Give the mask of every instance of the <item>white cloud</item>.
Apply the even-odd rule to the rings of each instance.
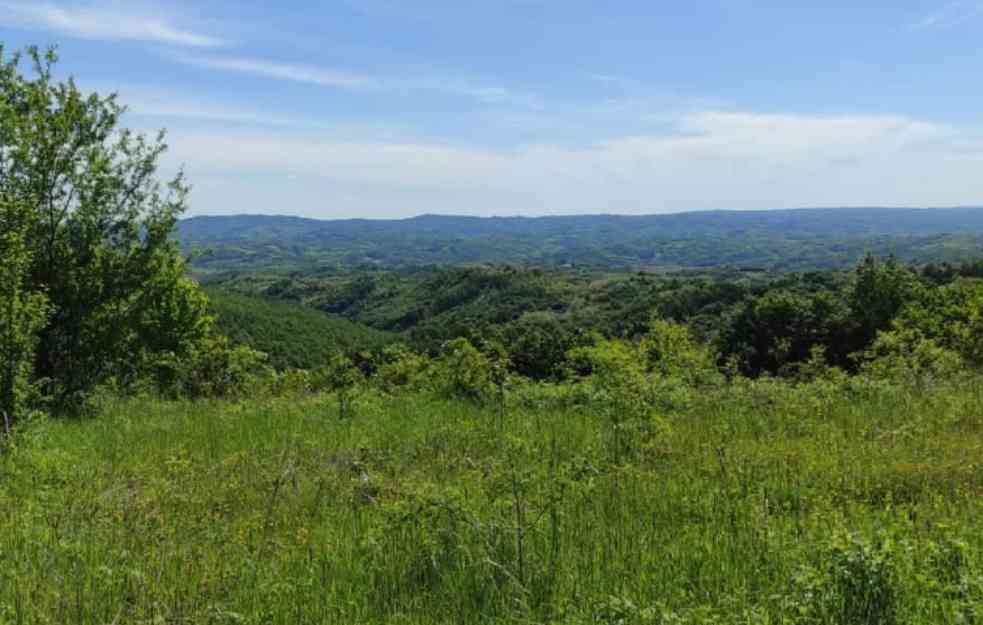
[[[115,93],[119,94],[119,102],[127,107],[128,113],[135,116],[166,119],[195,120],[206,122],[222,122],[274,126],[306,126],[303,120],[287,118],[273,113],[246,108],[233,104],[187,93],[176,93],[174,89],[168,89],[144,85],[127,85],[116,82],[80,80],[76,83],[84,93],[94,92],[104,95]]]
[[[707,111],[678,118],[676,132],[663,136],[622,137],[580,149],[541,144],[501,151],[427,143],[344,142],[274,136],[260,133],[232,134],[177,132],[170,136],[172,165],[183,161],[197,189],[193,204],[198,213],[245,212],[291,213],[327,217],[354,216],[405,216],[426,212],[473,214],[649,213],[717,208],[747,209],[804,206],[883,205],[938,206],[983,202],[983,139],[971,132],[897,116],[817,117]]]
[[[275,79],[306,83],[324,86],[354,89],[371,89],[376,88],[380,85],[373,79],[333,70],[304,65],[284,64],[253,59],[235,58],[222,59],[218,58],[202,58],[182,58],[181,61],[198,67],[257,75]]]
[[[0,23],[11,26],[45,29],[85,39],[108,40],[129,40],[153,42],[192,47],[218,47],[225,43],[220,39],[177,27],[158,17],[129,14],[116,5],[63,6],[41,1],[18,1],[6,0],[0,2]]]
[[[198,56],[179,56],[174,59],[195,67],[248,74],[274,79],[358,91],[381,91],[392,92],[431,91],[466,97],[490,104],[515,104],[535,108],[539,106],[538,99],[534,95],[519,93],[502,86],[475,84],[469,81],[451,78],[414,75],[396,77],[388,76],[383,77],[363,75],[334,69],[301,64],[283,63],[251,58],[229,58]]]
[[[131,85],[121,88],[119,84],[108,82],[80,81],[80,87],[85,93],[94,92],[102,94],[116,93],[120,95],[119,102],[127,107],[127,116],[122,125],[153,134],[159,128],[207,128],[221,134],[223,128],[249,128],[272,133],[281,138],[287,135],[314,132],[326,140],[340,141],[358,137],[363,140],[382,141],[407,141],[414,137],[413,128],[405,125],[371,121],[333,120],[292,113],[280,108],[242,105],[237,103],[146,85]]]
[[[918,20],[911,26],[916,30],[921,30],[952,27],[983,16],[983,2],[962,0],[945,4],[941,9]]]

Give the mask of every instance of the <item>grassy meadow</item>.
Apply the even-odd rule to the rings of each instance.
[[[983,380],[968,377],[922,387],[854,380],[803,384],[739,379],[714,390],[692,393],[663,407],[656,425],[642,423],[626,434],[607,406],[573,387],[531,386],[510,391],[505,406],[444,399],[430,393],[361,393],[347,418],[340,418],[334,396],[314,395],[235,401],[166,402],[150,399],[105,399],[97,417],[73,420],[37,418],[0,452],[0,624],[40,623],[408,623],[756,623],[977,623],[983,619]]]

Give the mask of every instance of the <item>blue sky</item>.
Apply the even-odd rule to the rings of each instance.
[[[131,110],[125,121],[133,129],[169,129],[165,174],[183,166],[194,186],[191,214],[274,213],[324,217],[403,217],[427,212],[484,215],[670,212],[688,210],[870,205],[941,206],[983,204],[983,1],[778,2],[737,0],[675,2],[558,0],[338,0],[334,2],[270,1],[0,0],[0,41],[8,47],[58,44],[63,72],[73,74],[84,89],[117,92]]]

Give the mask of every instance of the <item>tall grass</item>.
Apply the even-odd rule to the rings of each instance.
[[[396,397],[362,395],[351,419],[339,419],[333,397],[259,399],[238,403],[166,403],[153,400],[108,401],[98,419],[36,422],[26,426],[0,458],[0,623],[755,623],[971,623],[983,620],[983,394],[978,383],[915,390],[890,386],[797,386],[765,381],[743,383],[694,396],[663,414],[670,428],[632,437],[620,454],[611,454],[611,423],[589,402],[524,402],[506,411],[417,394]]]

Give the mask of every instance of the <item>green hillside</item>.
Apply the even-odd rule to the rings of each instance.
[[[234,342],[246,345],[267,354],[271,365],[279,369],[294,368],[312,369],[324,365],[332,355],[339,352],[376,351],[398,339],[395,335],[323,313],[303,306],[211,288],[207,289],[210,311],[216,316],[219,330]]]

